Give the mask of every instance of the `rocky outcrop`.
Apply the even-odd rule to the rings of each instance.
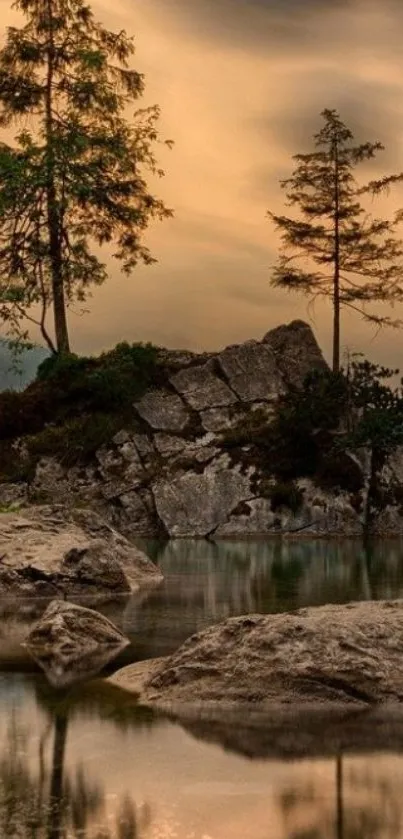
[[[323,369],[327,366],[320,351],[314,335],[309,325],[302,321],[297,320],[288,325],[282,325],[270,331],[264,336],[263,340],[272,350],[280,373],[287,385],[302,385],[307,375],[314,369]]]
[[[130,642],[110,621],[96,611],[59,600],[54,600],[49,605],[39,622],[30,632],[26,640],[25,645],[37,664],[41,667],[52,686],[59,688],[66,688],[79,681],[90,678],[99,672],[125,648]]]
[[[2,595],[14,595],[23,596],[33,594],[47,597],[62,594],[72,595],[95,594],[114,594],[135,591],[141,586],[161,579],[161,575],[150,559],[92,511],[81,509],[72,510],[66,513],[61,507],[35,506],[12,513],[0,513],[0,591]]]
[[[276,481],[258,448],[248,444],[232,447],[229,455],[225,440],[237,425],[269,420],[273,413],[278,396],[292,386],[301,385],[309,371],[327,368],[311,328],[300,320],[267,332],[262,341],[253,340],[212,353],[160,350],[161,386],[151,389],[133,405],[133,416],[106,445],[98,449],[91,462],[72,468],[65,468],[62,457],[41,457],[30,483],[0,484],[0,506],[55,502],[71,506],[86,506],[97,511],[110,525],[131,538],[141,535],[224,537],[275,535],[361,535],[363,528],[363,491],[324,490],[309,480],[296,481],[298,504],[287,503],[287,498],[272,500]],[[403,513],[396,504],[379,516],[378,532],[403,534]],[[346,465],[357,470],[364,487],[366,467],[356,462]],[[402,470],[397,461],[391,480],[400,480]]]
[[[318,708],[323,711],[329,708],[365,709],[379,705],[403,708],[403,601],[380,601],[302,609],[292,614],[258,615],[229,619],[189,638],[175,654],[162,662],[151,663],[149,674],[142,670],[141,679],[136,681],[136,664],[119,673],[118,684],[139,693],[141,701],[156,707],[173,708],[180,713],[190,707],[245,707],[265,710]]]

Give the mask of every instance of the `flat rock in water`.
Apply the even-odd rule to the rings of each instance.
[[[21,596],[32,595],[53,597],[59,594],[78,595],[131,592],[137,590],[143,584],[160,580],[163,576],[147,556],[90,510],[80,509],[66,511],[60,506],[28,507],[16,513],[0,513],[0,594],[5,595]]]
[[[242,707],[284,710],[318,708],[323,711],[333,708],[366,709],[379,705],[403,708],[403,601],[379,601],[301,609],[291,614],[253,615],[229,619],[190,638],[144,680],[138,692],[141,700],[152,706],[179,710],[194,707]],[[126,685],[123,670],[119,673],[119,684],[130,689],[130,678],[136,665],[128,667]]]
[[[65,688],[79,681],[93,677],[122,651],[130,643],[127,637],[104,616],[93,610],[55,599],[49,605],[39,622],[30,632],[26,640],[25,645],[32,656],[42,669],[51,685],[58,688]]]

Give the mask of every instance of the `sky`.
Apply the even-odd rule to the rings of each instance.
[[[170,347],[209,350],[253,338],[260,339],[271,328],[298,317],[310,322],[328,359],[331,345],[331,306],[321,303],[311,309],[305,297],[270,288],[270,271],[275,263],[279,242],[266,210],[283,211],[285,202],[278,182],[292,172],[292,154],[310,150],[312,134],[321,127],[320,111],[335,107],[359,140],[381,140],[386,147],[370,170],[370,176],[403,169],[403,3],[399,0],[265,0],[94,0],[92,7],[97,18],[111,30],[125,30],[135,36],[136,52],[132,65],[145,75],[146,91],[140,105],[161,105],[160,134],[176,143],[171,151],[161,145],[157,156],[167,175],[154,188],[176,214],[172,220],[153,223],[145,239],[159,263],[151,267],[139,266],[131,277],[122,276],[118,264],[107,256],[109,280],[87,303],[88,314],[69,313],[73,348],[79,352],[99,352],[120,340],[149,341]],[[383,331],[378,335],[355,316],[343,316],[342,347],[364,352],[376,361],[399,366],[403,347],[403,331]],[[0,21],[4,27],[15,19],[8,0],[0,0]]]

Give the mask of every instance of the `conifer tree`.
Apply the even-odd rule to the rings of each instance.
[[[340,368],[340,323],[341,307],[347,307],[360,313],[363,318],[378,325],[401,326],[400,321],[366,309],[369,302],[393,303],[403,300],[403,244],[396,234],[398,215],[391,221],[374,218],[366,212],[360,200],[366,187],[360,187],[355,176],[355,169],[361,163],[374,157],[383,147],[380,142],[355,144],[353,134],[342,121],[335,110],[324,110],[321,115],[325,121],[323,127],[315,136],[315,151],[294,156],[296,166],[290,178],[281,182],[288,204],[299,210],[299,219],[267,212],[281,234],[282,248],[278,263],[274,269],[271,282],[273,286],[304,293],[312,299],[322,296],[331,300],[333,308],[333,371],[338,372]]]
[[[111,33],[95,20],[90,7],[82,0],[18,0],[14,5],[26,18],[22,28],[8,27],[4,48],[0,52],[0,126],[7,129],[17,123],[20,129],[13,145],[0,144],[0,313],[9,334],[20,340],[27,337],[23,324],[28,320],[38,323],[45,341],[52,352],[67,353],[70,347],[66,311],[69,302],[86,300],[92,284],[101,284],[106,278],[106,268],[92,247],[109,243],[115,246],[114,256],[121,262],[123,271],[130,274],[138,261],[155,262],[141,237],[152,218],[165,218],[173,213],[148,190],[144,173],[165,174],[158,168],[153,149],[158,140],[158,106],[136,110],[133,117],[125,110],[144,93],[143,76],[128,66],[134,50],[133,41],[125,32]],[[46,327],[46,314],[53,309],[54,321],[54,340]]]

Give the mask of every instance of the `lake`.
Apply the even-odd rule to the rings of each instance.
[[[181,725],[137,706],[134,697],[99,679],[74,688],[66,695],[53,692],[19,645],[47,603],[36,601],[18,603],[0,600],[0,837],[6,839],[332,839],[398,839],[403,836],[403,755],[394,750],[367,754],[330,754],[326,743],[315,759],[266,759],[261,756],[264,732],[255,731],[252,739],[217,736],[212,722],[197,726]],[[166,544],[145,541],[142,545],[163,570],[165,578],[160,586],[97,607],[123,629],[132,642],[113,666],[170,653],[190,634],[229,616],[250,612],[275,612],[332,602],[403,596],[403,543],[390,540],[364,550],[359,541],[258,541],[212,543],[186,540]]]

